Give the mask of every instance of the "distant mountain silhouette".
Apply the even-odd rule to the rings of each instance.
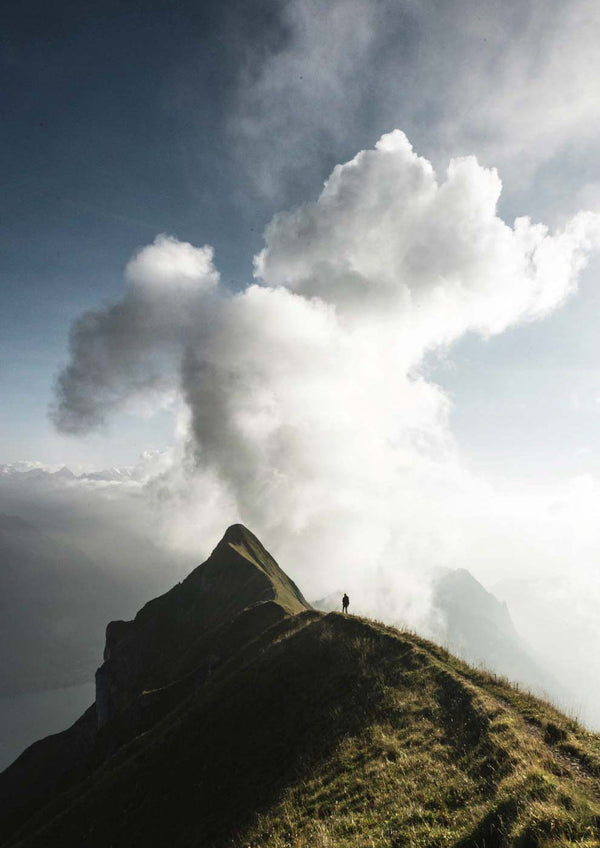
[[[503,675],[536,691],[562,701],[566,693],[564,688],[534,657],[514,627],[507,604],[485,589],[467,569],[461,568],[456,570],[440,569],[433,584],[433,607],[432,634],[435,640],[447,646],[451,651],[472,664],[481,665],[493,672]]]
[[[50,689],[88,681],[96,665],[106,619],[117,603],[120,608],[133,594],[129,586],[111,576],[79,549],[52,536],[20,517],[0,514],[0,694]]]

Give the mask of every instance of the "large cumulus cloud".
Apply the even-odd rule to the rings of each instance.
[[[426,352],[446,346],[470,330],[488,336],[519,322],[535,320],[551,312],[576,288],[577,276],[599,236],[598,218],[580,213],[555,234],[523,217],[510,226],[498,217],[496,206],[502,188],[498,175],[470,158],[453,160],[440,181],[429,162],[415,154],[403,132],[384,135],[374,148],[335,168],[317,201],[275,216],[265,232],[265,249],[255,258],[255,282],[236,294],[221,286],[209,246],[197,248],[164,235],[138,253],[126,270],[126,290],[120,302],[82,317],[73,329],[70,362],[58,379],[54,418],[60,429],[78,433],[99,425],[116,409],[148,394],[156,402],[181,399],[179,462],[154,488],[171,506],[168,523],[178,539],[200,539],[204,531],[240,518],[266,537],[288,567],[315,593],[353,579],[368,609],[379,609],[384,598],[387,614],[417,624],[428,606],[420,575],[432,565],[456,564],[465,545],[457,515],[479,489],[460,466],[448,424],[449,401],[440,388],[424,379],[421,366]]]
[[[560,233],[550,237],[546,226],[532,224],[528,218],[518,218],[511,228],[496,215],[502,185],[496,170],[482,168],[473,156],[452,160],[440,185],[429,162],[415,154],[406,136],[398,130],[381,137],[374,150],[362,151],[351,161],[335,168],[317,202],[276,216],[266,230],[266,247],[256,259],[256,274],[268,284],[285,286],[308,297],[317,296],[333,304],[343,313],[374,311],[385,312],[412,336],[417,328],[420,348],[453,340],[469,329],[487,335],[500,332],[515,322],[538,318],[555,309],[575,287],[576,277],[599,230],[595,215],[583,213],[572,219]],[[417,346],[412,353],[416,359],[422,351]]]

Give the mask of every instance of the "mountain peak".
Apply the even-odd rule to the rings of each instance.
[[[261,601],[272,600],[280,604],[287,614],[294,614],[311,607],[296,585],[285,573],[255,535],[242,524],[237,523],[228,527],[223,537],[211,554],[209,560],[193,572],[187,579],[205,578],[210,573],[221,572],[221,577],[228,576],[230,593],[236,594],[238,588],[247,589],[247,563],[251,564],[257,570],[263,585],[263,594],[256,598],[247,597],[247,606]],[[240,559],[245,562],[245,569],[241,569]]]
[[[104,663],[96,675],[96,704],[100,726],[133,703],[142,691],[167,686],[203,665],[204,659],[215,654],[214,644],[222,637],[222,631],[241,619],[254,621],[248,631],[248,639],[274,621],[311,608],[295,584],[283,571],[255,535],[241,524],[230,526],[207,560],[196,568],[180,583],[164,594],[148,602],[130,622],[112,622],[107,626]]]
[[[227,528],[222,540],[229,543],[238,543],[243,541],[250,537],[255,540],[256,538],[242,523],[234,523]]]

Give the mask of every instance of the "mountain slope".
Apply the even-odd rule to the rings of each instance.
[[[204,664],[209,669],[219,659],[219,642],[225,638],[219,630],[247,610],[247,618],[257,623],[266,615],[269,624],[280,617],[306,609],[308,605],[300,592],[254,535],[239,524],[228,529],[206,563],[197,568],[182,582],[163,595],[146,604],[132,622],[112,622],[107,628],[104,664],[96,674],[96,703],[100,727],[130,703],[144,690],[156,690],[195,671]],[[271,605],[250,614],[251,610],[267,602]]]
[[[468,666],[429,642],[364,620],[307,609],[299,592],[241,529],[243,554],[227,534],[215,556],[183,583],[186,601],[174,590],[146,607],[129,628],[133,657],[140,657],[135,643],[155,627],[166,629],[166,610],[176,617],[175,629],[191,628],[189,610],[208,608],[223,589],[222,574],[235,598],[225,620],[216,611],[192,654],[184,657],[169,639],[164,650],[171,656],[175,676],[157,692],[141,692],[116,710],[96,733],[93,755],[54,791],[47,788],[45,799],[5,825],[3,846],[41,846],[265,846],[463,846],[597,846],[600,830],[600,741],[548,705]],[[69,739],[46,739],[46,758],[75,747],[73,727]],[[19,779],[19,760],[0,777],[0,797],[4,798]],[[167,676],[166,654],[158,665],[150,662],[139,678]],[[117,641],[115,648],[126,661],[125,641]],[[209,665],[204,637],[210,631]],[[258,571],[249,573],[235,557]],[[270,587],[262,581],[268,570]]]

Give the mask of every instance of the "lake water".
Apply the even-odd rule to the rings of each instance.
[[[88,708],[95,698],[95,686],[92,682],[84,684],[47,691],[0,697],[0,771],[4,770],[28,745],[37,740],[67,728]]]

